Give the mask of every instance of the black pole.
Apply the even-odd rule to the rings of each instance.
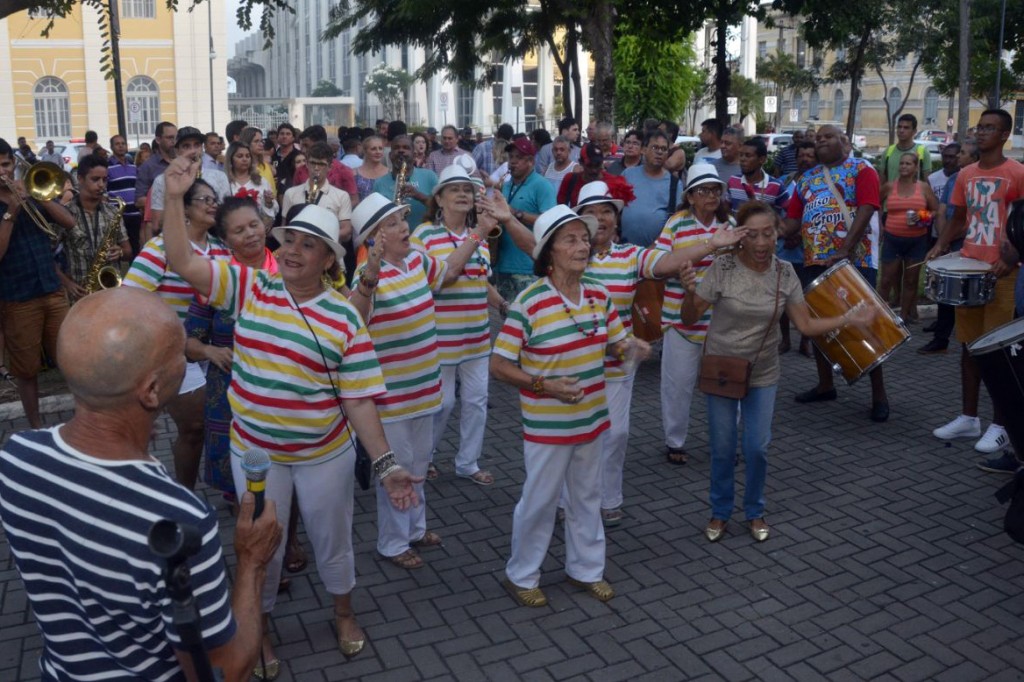
[[[118,0],[110,0],[108,4],[109,10],[110,25],[111,53],[118,134],[126,137],[126,129],[125,106],[122,87],[121,66],[119,48],[119,38],[120,34]]]

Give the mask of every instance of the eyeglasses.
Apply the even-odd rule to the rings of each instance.
[[[693,191],[696,195],[704,197],[718,196],[722,196],[722,188],[719,186],[704,185],[696,187]]]
[[[218,206],[220,202],[217,197],[210,195],[205,195],[193,198],[193,203],[202,203],[208,206]]]

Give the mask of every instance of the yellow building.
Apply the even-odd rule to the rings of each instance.
[[[48,38],[40,35],[48,20],[31,12],[20,12],[0,21],[0,136],[12,143],[22,135],[37,149],[47,141],[82,137],[87,130],[96,130],[101,144],[106,147],[110,136],[118,131],[113,81],[105,79],[100,69],[102,42],[97,11],[77,3],[69,17],[58,19]],[[210,0],[194,12],[170,12],[162,0],[120,0],[121,29],[120,50],[126,125],[130,147],[152,139],[156,123],[165,120],[206,130],[224,129],[227,119],[225,0]]]

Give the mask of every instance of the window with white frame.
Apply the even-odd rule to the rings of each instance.
[[[923,116],[925,124],[935,124],[938,119],[938,113],[939,99],[937,90],[933,87],[930,87],[925,91]]]
[[[809,101],[809,118],[813,120],[818,120],[820,117],[820,97],[818,91],[817,90],[810,92]]]
[[[71,137],[71,132],[68,87],[61,79],[52,76],[48,76],[39,80],[34,87],[34,106],[37,138],[54,138]]]
[[[154,80],[146,76],[136,76],[128,81],[125,87],[125,96],[128,113],[128,133],[130,137],[135,136],[145,139],[152,135],[160,118],[160,108],[159,87]],[[138,114],[132,112],[134,108],[138,108]]]
[[[833,103],[833,118],[837,121],[842,121],[845,115],[845,97],[842,90],[836,90],[834,94]]]
[[[155,18],[155,0],[122,0],[121,18],[142,19],[151,19]]]

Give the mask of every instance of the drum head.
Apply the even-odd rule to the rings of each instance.
[[[986,262],[975,259],[964,257],[957,253],[953,253],[935,259],[928,264],[928,270],[936,270],[948,272],[967,273],[983,273],[991,270],[991,266]]]
[[[819,285],[830,277],[837,271],[847,267],[852,267],[848,259],[844,259],[835,263],[806,286],[804,290],[805,294],[816,288]]]
[[[1011,344],[1024,341],[1024,317],[1003,325],[983,335],[969,345],[968,350],[973,355],[980,355]]]

